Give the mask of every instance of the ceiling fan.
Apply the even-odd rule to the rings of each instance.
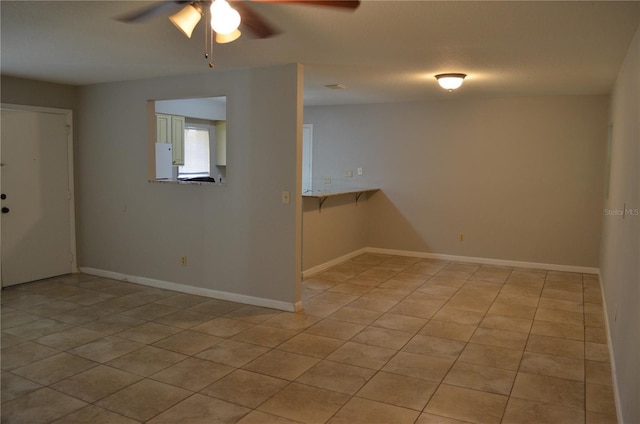
[[[205,58],[209,59],[209,65],[212,69],[214,65],[212,58],[214,41],[218,43],[229,43],[239,38],[241,33],[239,28],[245,29],[256,38],[267,38],[278,34],[277,30],[260,15],[252,9],[249,3],[253,2],[280,3],[297,4],[326,7],[347,10],[354,10],[358,8],[361,0],[203,0],[199,1],[177,0],[158,2],[144,8],[116,18],[117,20],[127,23],[141,22],[158,15],[170,15],[169,20],[189,38],[202,17],[205,17]]]

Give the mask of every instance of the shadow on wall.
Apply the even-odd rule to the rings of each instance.
[[[394,203],[392,199],[387,196],[384,191],[378,191],[373,195],[369,201],[369,219],[367,243],[367,247],[403,250],[403,251],[426,252],[431,253],[432,251],[428,242],[424,239],[419,231]],[[433,223],[434,227],[439,224]]]
[[[352,196],[346,195],[326,198],[320,209],[318,198],[303,198],[303,234],[302,269],[306,270],[346,255],[363,248],[367,247],[370,200],[366,195],[361,196],[357,204]]]

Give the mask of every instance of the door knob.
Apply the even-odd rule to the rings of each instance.
[[[2,207],[1,212],[4,214],[9,213],[10,209],[6,207]]]
[[[1,195],[0,193],[0,199],[5,200],[7,198],[6,194],[2,193]]]

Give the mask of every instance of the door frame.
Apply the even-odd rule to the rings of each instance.
[[[313,190],[313,124],[303,124],[303,137],[302,160],[302,165],[303,169],[302,174],[304,177],[304,167],[308,165],[308,181],[302,180],[302,192],[305,194]],[[304,134],[307,130],[309,133],[308,143],[305,145],[305,139]],[[305,152],[309,153],[308,154],[308,161],[305,160]]]
[[[70,251],[72,256],[70,263],[70,273],[77,273],[78,269],[77,265],[75,207],[74,165],[73,144],[73,111],[68,109],[24,105],[4,103],[0,103],[0,109],[52,114],[63,115],[66,117],[67,134],[67,152],[68,174],[68,195],[70,227]],[[2,280],[2,261],[0,260],[0,287],[4,287]],[[0,167],[2,162],[2,145],[0,142]],[[1,225],[2,220],[0,220],[0,235],[1,233]],[[0,171],[0,187],[2,176]],[[2,246],[0,242],[0,258]]]

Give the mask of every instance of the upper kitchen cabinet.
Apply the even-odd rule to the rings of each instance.
[[[172,165],[184,165],[184,141],[185,117],[181,116],[164,114],[156,114],[156,143],[172,143]]]
[[[217,121],[215,125],[215,164],[218,166],[227,166],[227,157],[226,150],[227,146],[226,123],[225,121]]]

